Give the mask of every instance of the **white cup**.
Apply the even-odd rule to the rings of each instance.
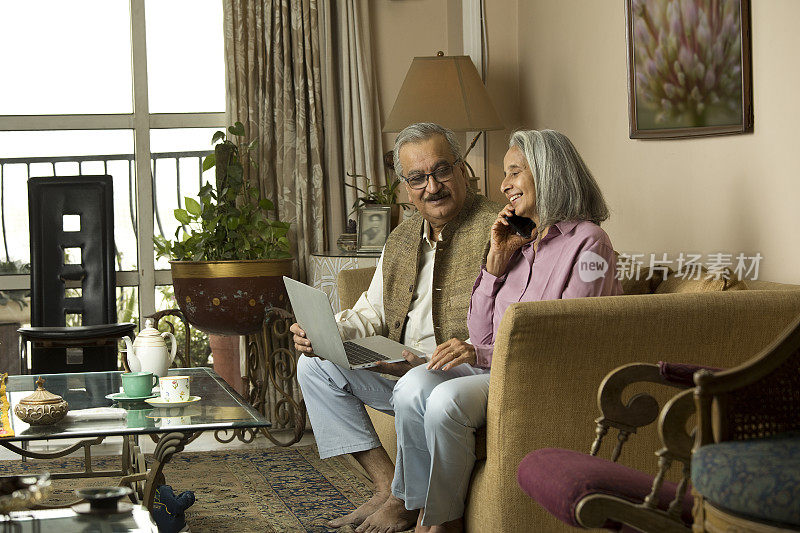
[[[169,403],[178,402],[185,402],[189,400],[190,396],[189,376],[165,376],[159,378],[160,385],[161,399],[165,402]]]
[[[191,415],[187,416],[177,416],[161,417],[160,422],[160,427],[168,427],[185,426],[191,424]]]

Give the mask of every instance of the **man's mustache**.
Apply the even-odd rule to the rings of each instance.
[[[449,191],[443,189],[435,193],[428,195],[422,199],[426,202],[430,202],[435,201],[451,196]]]

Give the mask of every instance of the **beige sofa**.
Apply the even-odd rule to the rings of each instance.
[[[502,320],[493,356],[486,429],[478,434],[478,455],[467,500],[466,523],[467,532],[543,532],[571,530],[530,500],[516,484],[516,468],[523,457],[534,448],[556,447],[587,451],[594,437],[594,420],[599,414],[596,404],[596,390],[604,375],[618,366],[634,361],[651,362],[662,360],[726,367],[736,365],[751,357],[777,336],[800,311],[800,286],[755,281],[747,283],[747,290],[685,292],[723,288],[671,278],[664,282],[651,284],[645,290],[663,293],[512,304]],[[654,427],[647,427],[629,439],[619,461],[638,469],[655,473],[657,464],[654,453],[660,446]],[[369,284],[373,269],[342,270],[337,284],[342,308],[350,307]],[[388,453],[394,458],[396,451],[393,417],[371,410],[371,417]],[[615,438],[609,433],[606,446],[612,445]],[[662,399],[675,392],[663,390]],[[741,282],[728,289],[742,289]]]

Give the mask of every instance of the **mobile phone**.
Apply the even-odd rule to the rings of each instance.
[[[531,238],[532,233],[536,226],[535,222],[531,219],[517,215],[513,215],[509,216],[505,216],[505,218],[508,222],[510,226],[516,233],[518,235],[526,239]]]

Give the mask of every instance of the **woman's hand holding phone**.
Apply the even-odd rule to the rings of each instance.
[[[527,243],[532,241],[534,236],[526,238],[518,235],[516,231],[510,224],[506,217],[514,216],[514,209],[510,203],[502,209],[493,225],[491,229],[491,238],[490,249],[487,257],[486,270],[491,274],[499,277],[505,272],[508,261],[515,251]]]

